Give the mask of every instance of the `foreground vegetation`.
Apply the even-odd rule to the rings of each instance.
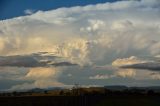
[[[36,89],[25,92],[20,92],[4,93],[4,92],[0,94],[0,106],[48,106],[160,106],[160,93],[152,90],[138,89],[131,89],[115,90],[111,90],[101,87],[93,87],[89,88],[81,88],[67,89],[47,90]]]

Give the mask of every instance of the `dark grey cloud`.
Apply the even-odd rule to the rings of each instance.
[[[61,66],[69,66],[78,65],[73,63],[72,63],[63,58],[56,56],[47,55],[47,53],[39,52],[41,53],[37,53],[26,55],[21,55],[5,56],[0,56],[0,66],[5,67],[9,66],[10,67],[48,67],[52,66],[56,67]]]
[[[67,62],[60,62],[58,63],[54,63],[49,65],[56,66],[58,67],[59,66],[71,66],[78,65],[73,63]]]
[[[140,63],[136,64],[128,65],[121,66],[121,68],[127,68],[138,69],[142,69],[154,71],[160,71],[160,62],[148,62],[144,63]]]
[[[0,34],[4,34],[2,30],[0,30]]]
[[[16,80],[11,80],[7,79],[3,79],[1,80],[0,81],[0,85],[1,83],[0,90],[1,91],[2,91],[10,88],[16,84],[22,84],[27,82],[30,83],[32,81],[26,81],[18,80],[20,81]]]

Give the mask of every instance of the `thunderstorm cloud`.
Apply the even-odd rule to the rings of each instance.
[[[29,15],[4,20],[0,20],[0,80],[13,81],[15,84],[5,89],[19,89],[39,87],[63,86],[72,85],[76,82],[82,85],[93,85],[120,84],[133,86],[140,85],[144,86],[149,85],[159,85],[159,73],[160,67],[159,63],[160,47],[160,0],[127,0],[123,1],[120,1],[109,3],[110,2],[84,6],[76,6],[68,8],[61,8],[54,10],[33,12],[32,10],[23,11]],[[7,79],[2,76],[6,75]],[[38,74],[39,72],[39,76],[35,76]]]

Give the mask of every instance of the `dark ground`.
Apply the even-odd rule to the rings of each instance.
[[[0,106],[160,106],[160,96],[152,95],[111,95],[107,96],[101,95],[93,95],[91,96],[37,96],[19,97],[0,97]]]

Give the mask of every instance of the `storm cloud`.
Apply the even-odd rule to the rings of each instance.
[[[43,87],[61,85],[71,85],[77,82],[83,85],[89,85],[123,84],[136,86],[137,85],[153,85],[151,84],[160,85],[159,74],[158,74],[160,67],[158,60],[154,60],[156,56],[160,55],[160,6],[160,0],[126,0],[109,3],[105,3],[93,5],[80,6],[76,6],[68,8],[60,8],[55,10],[43,11],[38,10],[32,14],[13,18],[0,21],[0,73],[4,73],[11,80],[23,80],[27,83],[18,84],[12,87],[16,89],[23,88],[31,85],[33,87]],[[41,73],[40,76],[35,77],[36,73]],[[26,82],[32,80],[32,83]],[[3,80],[4,77],[0,76]],[[23,79],[24,75],[26,79]],[[39,81],[38,78],[42,78]],[[154,70],[154,75],[152,74]]]

